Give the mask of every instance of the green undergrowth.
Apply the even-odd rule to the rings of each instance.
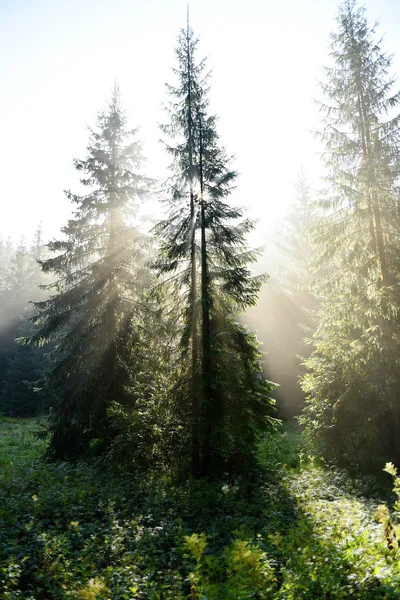
[[[260,445],[261,474],[257,481],[241,481],[234,485],[206,482],[173,483],[169,478],[158,475],[141,477],[111,469],[98,461],[74,464],[42,462],[41,456],[47,443],[33,434],[41,427],[36,421],[1,419],[0,424],[0,597],[5,600],[74,599],[78,600],[191,599],[213,600],[282,599],[349,599],[400,598],[400,556],[394,528],[378,506],[379,499],[371,497],[364,482],[351,479],[342,471],[319,466],[304,458],[298,429],[292,426],[278,432]]]

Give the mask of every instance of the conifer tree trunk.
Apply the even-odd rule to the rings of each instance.
[[[200,135],[199,164],[201,215],[201,286],[202,330],[202,389],[204,408],[204,432],[202,438],[201,467],[201,475],[204,476],[208,471],[210,459],[211,441],[212,397],[211,376],[212,378],[211,351],[210,310],[211,299],[210,295],[207,256],[205,203],[204,192],[203,157],[204,152],[202,124],[200,119]]]
[[[382,231],[380,209],[380,208],[377,200],[375,196],[374,209],[374,213],[376,226],[377,236],[377,241],[379,260],[381,270],[383,285],[389,285],[389,274],[386,260],[386,256],[385,252],[383,235]]]
[[[362,105],[362,95],[361,86],[358,77],[357,82],[358,92],[357,101],[358,109],[362,124],[361,129],[361,135],[362,149],[364,161],[367,161],[367,157],[368,155],[367,151],[366,134],[364,125]],[[377,247],[375,231],[372,204],[370,193],[368,193],[367,196],[368,218],[369,222],[369,229],[371,240],[373,250],[376,255],[377,251]]]
[[[368,116],[363,93],[360,74],[357,75],[358,101],[362,131],[362,137],[363,157],[367,166],[368,185],[371,181],[373,190],[368,190],[367,196],[368,198],[368,207],[370,223],[370,231],[374,250],[377,256],[382,276],[383,285],[388,285],[389,281],[389,277],[381,221],[381,213],[378,199],[376,193],[376,185],[373,161],[372,150],[371,136]]]
[[[190,239],[191,249],[191,288],[190,292],[191,302],[191,329],[192,351],[192,457],[192,471],[194,476],[198,476],[200,468],[199,427],[198,386],[198,378],[197,374],[198,366],[197,312],[197,293],[196,250],[196,211],[193,176],[194,172],[193,147],[194,147],[193,138],[192,98],[191,79],[191,66],[189,24],[187,24],[186,41],[188,76],[188,112],[187,116],[188,122],[189,176],[190,211],[191,217],[191,235]]]
[[[115,276],[115,266],[117,259],[118,246],[119,242],[118,237],[118,230],[121,223],[121,215],[117,200],[116,164],[117,158],[115,132],[113,131],[110,143],[111,147],[110,183],[109,188],[109,233],[107,249],[108,258],[110,262],[111,268],[108,275],[108,291],[107,306],[105,316],[105,334],[106,338],[104,347],[105,351],[105,367],[109,373],[109,386],[107,390],[104,390],[108,400],[115,400],[118,394],[119,383],[116,376],[117,358],[118,353],[117,342],[117,335],[118,326],[115,302],[117,295]],[[106,419],[105,405],[102,412],[101,418]]]

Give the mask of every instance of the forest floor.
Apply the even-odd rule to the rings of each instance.
[[[203,482],[174,483],[159,475],[138,478],[129,473],[107,468],[97,461],[76,464],[46,463],[41,458],[47,442],[34,436],[40,425],[36,420],[0,419],[0,598],[7,600],[74,600],[197,599],[207,600],[288,599],[351,599],[400,598],[400,553],[397,540],[389,540],[388,531],[376,516],[378,505],[388,497],[380,491],[380,483],[372,478],[352,479],[342,470],[323,467],[304,455],[298,430],[293,425],[266,439],[259,448],[262,474],[257,482],[232,486]]]

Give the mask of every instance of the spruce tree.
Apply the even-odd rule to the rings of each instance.
[[[391,57],[383,53],[376,39],[376,27],[369,27],[364,8],[358,8],[354,0],[347,0],[340,8],[338,18],[339,31],[331,37],[332,57],[336,65],[325,69],[327,82],[321,86],[328,102],[320,105],[323,116],[324,129],[319,134],[325,146],[324,158],[328,171],[326,197],[320,203],[328,213],[325,224],[316,230],[323,239],[329,231],[329,244],[323,243],[326,255],[336,257],[340,264],[341,273],[337,272],[336,277],[341,279],[347,270],[351,278],[356,260],[364,275],[381,279],[380,285],[389,285],[399,270],[399,260],[395,238],[399,219],[394,196],[398,174],[399,116],[393,113],[400,100],[399,93],[391,94],[394,81],[388,74],[391,64]]]
[[[338,31],[331,38],[333,66],[325,70],[327,82],[322,87],[328,103],[321,105],[324,127],[320,135],[325,145],[325,160],[328,172],[326,194],[320,203],[327,213],[314,228],[315,241],[321,250],[318,262],[324,273],[316,287],[320,303],[319,326],[314,337],[315,351],[307,362],[309,372],[304,379],[304,388],[310,398],[304,419],[310,433],[326,453],[373,466],[374,459],[400,459],[400,406],[398,398],[399,379],[399,266],[399,240],[400,214],[398,210],[399,142],[399,116],[396,110],[400,100],[399,93],[391,93],[394,81],[389,75],[391,58],[382,52],[374,27],[369,27],[364,8],[358,8],[354,0],[347,0],[338,11]]]
[[[312,192],[307,177],[302,167],[294,185],[294,200],[290,207],[283,223],[283,228],[279,230],[278,247],[282,258],[281,260],[279,278],[282,286],[290,297],[301,307],[307,308],[309,303],[308,284],[314,279],[314,273],[311,269],[312,261],[315,252],[315,248],[310,236],[310,231],[318,219],[314,204]]]
[[[49,242],[48,247],[56,256],[40,261],[44,272],[53,274],[54,282],[46,287],[51,293],[50,299],[36,304],[38,311],[36,322],[40,324],[40,329],[29,342],[39,344],[55,339],[54,363],[49,382],[51,392],[59,398],[53,408],[50,427],[52,434],[50,450],[56,457],[77,457],[86,455],[95,444],[100,450],[108,445],[114,434],[108,414],[108,408],[112,402],[129,402],[126,386],[130,384],[132,372],[140,369],[141,351],[141,337],[139,324],[142,318],[139,297],[147,281],[147,272],[144,266],[146,244],[141,233],[131,224],[135,211],[148,192],[149,181],[142,175],[143,158],[135,130],[128,130],[118,91],[116,86],[107,108],[98,115],[96,128],[90,131],[90,139],[85,160],[74,160],[77,171],[82,174],[81,183],[88,193],[77,195],[67,190],[66,195],[76,207],[74,215],[63,229],[63,240]]]
[[[195,195],[196,169],[198,161],[197,150],[198,129],[196,125],[196,114],[204,101],[204,92],[203,88],[205,84],[204,63],[197,65],[194,59],[197,42],[188,24],[186,30],[181,30],[176,53],[179,68],[174,71],[179,80],[179,87],[174,87],[167,84],[167,90],[172,99],[166,109],[170,118],[169,123],[161,126],[163,133],[171,139],[172,143],[165,143],[166,150],[173,157],[171,168],[175,176],[168,181],[169,209],[168,219],[159,224],[156,229],[161,241],[161,258],[156,263],[159,273],[176,272],[175,281],[188,294],[186,306],[185,324],[180,342],[184,352],[190,347],[190,372],[185,373],[184,378],[189,379],[190,395],[192,400],[191,413],[192,426],[191,441],[193,473],[198,473],[200,468],[199,425],[198,407],[200,403],[199,390],[200,385],[199,374],[198,305],[198,288],[196,259],[197,251],[196,233],[198,225],[198,207]]]
[[[238,312],[255,303],[263,277],[253,277],[247,265],[257,259],[257,253],[247,250],[246,236],[254,225],[243,217],[243,211],[225,202],[235,184],[236,173],[230,166],[231,160],[219,142],[215,117],[208,114],[208,78],[204,61],[196,62],[197,40],[189,26],[180,35],[177,49],[178,67],[175,72],[180,80],[177,87],[167,86],[172,99],[168,107],[170,122],[162,129],[172,140],[166,146],[173,158],[174,176],[170,179],[169,216],[156,227],[161,243],[160,258],[156,265],[160,275],[167,274],[181,291],[182,336],[181,340],[182,356],[188,368],[181,371],[179,390],[180,406],[186,418],[182,430],[191,434],[181,436],[191,451],[193,476],[202,476],[245,469],[252,457],[258,430],[272,422],[269,416],[272,401],[267,397],[272,385],[258,376],[260,355],[256,338],[237,322]]]

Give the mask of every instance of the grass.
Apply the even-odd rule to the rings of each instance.
[[[298,428],[290,426],[260,444],[260,458],[264,473],[257,482],[246,482],[233,486],[194,482],[176,485],[166,478],[148,476],[144,480],[126,472],[109,471],[99,462],[45,464],[41,458],[47,442],[34,436],[41,425],[34,420],[0,419],[0,597],[5,600],[87,600],[180,599],[225,600],[270,599],[287,600],[400,598],[400,556],[397,542],[390,549],[384,527],[375,517],[380,499],[371,496],[371,481],[352,480],[341,470],[327,468],[305,459]]]
[[[46,440],[40,440],[35,434],[43,430],[41,423],[38,419],[11,419],[0,416],[0,467],[8,470],[8,466],[16,463],[21,466],[23,464],[29,464],[43,454],[47,444]]]

